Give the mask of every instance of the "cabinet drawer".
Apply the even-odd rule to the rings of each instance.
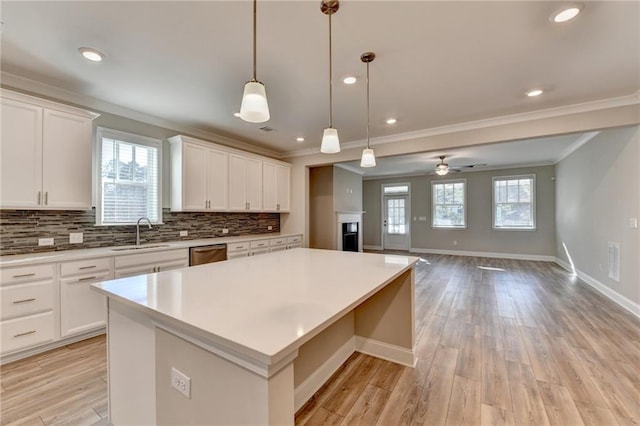
[[[279,246],[271,247],[269,251],[272,252],[284,251],[288,248],[287,247],[286,245],[281,245]]]
[[[2,287],[0,290],[1,299],[0,304],[1,308],[0,319],[5,319],[19,316],[28,315],[53,309],[54,301],[54,286],[52,281],[47,282],[31,283]]]
[[[227,246],[227,253],[239,251],[245,251],[249,249],[250,247],[250,242],[248,241],[243,241],[245,242],[228,243]]]
[[[251,245],[249,246],[253,249],[260,248],[267,248],[269,245],[269,240],[258,240],[256,241],[251,241]]]
[[[181,249],[177,250],[171,250],[148,253],[130,255],[120,256],[116,257],[114,263],[117,270],[129,267],[136,267],[149,264],[157,265],[165,262],[184,261],[188,266],[188,249]]]
[[[53,312],[48,312],[4,321],[0,322],[1,348],[2,354],[48,342],[54,340],[54,321]]]
[[[47,265],[27,266],[3,269],[0,271],[1,275],[0,284],[4,285],[9,284],[42,280],[55,277],[55,266],[51,264]]]
[[[273,247],[277,246],[281,246],[286,245],[287,241],[287,239],[283,237],[282,238],[278,238],[270,239],[269,242],[269,246]]]
[[[245,250],[240,250],[242,251],[238,251],[232,252],[227,254],[227,258],[228,260],[236,258],[247,257],[249,256],[249,251]]]
[[[298,235],[296,236],[292,236],[287,238],[287,242],[288,244],[292,244],[301,243],[302,241],[302,236]]]
[[[111,269],[112,258],[98,258],[96,259],[91,259],[64,263],[60,265],[60,273],[61,277],[83,274],[90,274],[108,271]]]

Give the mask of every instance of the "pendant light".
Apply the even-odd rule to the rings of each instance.
[[[263,83],[257,80],[256,62],[257,36],[256,24],[257,18],[257,0],[253,0],[253,78],[245,84],[240,111],[240,118],[245,121],[253,123],[260,123],[268,121],[270,117],[265,87]]]
[[[366,63],[367,68],[366,77],[366,92],[367,114],[367,145],[366,149],[363,149],[360,166],[364,168],[376,167],[376,162],[374,152],[370,147],[370,98],[369,94],[370,90],[369,77],[369,65],[375,58],[375,53],[371,52],[367,52],[362,54],[360,58],[362,62]]]
[[[321,9],[322,13],[329,16],[329,102],[330,106],[329,111],[329,128],[324,129],[321,147],[321,152],[327,154],[340,152],[340,144],[337,129],[333,128],[332,115],[332,37],[331,16],[339,10],[339,0],[323,0],[321,4]]]

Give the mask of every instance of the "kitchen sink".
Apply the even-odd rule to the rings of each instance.
[[[128,251],[146,249],[156,248],[165,247],[169,247],[169,244],[161,244],[157,245],[153,245],[137,246],[114,248],[110,249],[113,251]]]

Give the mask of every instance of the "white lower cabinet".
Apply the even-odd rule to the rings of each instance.
[[[301,248],[302,246],[302,235],[294,235],[296,236],[287,237],[287,249]]]
[[[115,257],[115,278],[120,278],[144,274],[159,272],[167,270],[183,268],[189,266],[189,262],[188,249],[176,249],[150,253],[136,254]]]
[[[57,338],[57,327],[55,314],[57,310],[56,295],[56,274],[55,265],[35,265],[3,269],[1,273],[0,290],[1,310],[0,315],[0,353],[5,354],[49,342]]]
[[[246,242],[230,243],[227,244],[227,260],[231,259],[249,256],[250,250],[250,241],[244,241]]]
[[[274,238],[269,240],[269,251],[272,252],[283,251],[287,249],[287,244],[286,246],[287,238],[285,237],[281,237],[279,238]]]
[[[61,338],[101,328],[106,325],[106,298],[90,289],[90,285],[95,282],[113,279],[113,259],[109,257],[70,262],[60,264],[60,324]]]

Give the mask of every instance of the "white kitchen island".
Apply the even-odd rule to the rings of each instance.
[[[414,366],[414,264],[419,259],[412,257],[306,249],[295,249],[265,255],[103,282],[94,285],[94,289],[108,297],[108,369],[110,421],[115,425],[138,424],[281,425],[294,423],[294,414],[355,350],[409,366]],[[190,394],[188,398],[172,387],[172,368],[190,378]]]

